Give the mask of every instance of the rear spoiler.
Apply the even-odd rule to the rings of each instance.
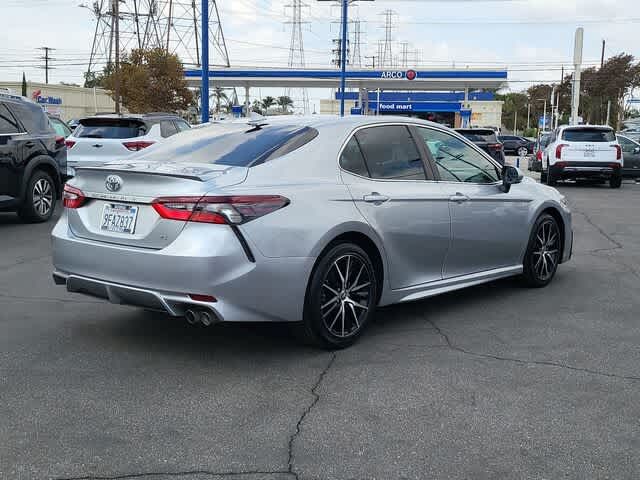
[[[110,167],[102,166],[75,166],[73,167],[76,171],[83,170],[106,171],[116,173],[152,175],[186,179],[204,182],[205,180],[199,175],[166,171],[156,171],[148,170],[150,171]],[[204,173],[213,172],[212,169]]]

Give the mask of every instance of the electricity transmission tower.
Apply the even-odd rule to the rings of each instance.
[[[394,60],[393,57],[393,39],[394,19],[397,14],[395,11],[388,9],[381,13],[385,16],[385,39],[380,53],[380,66],[389,68],[393,67]]]
[[[353,67],[362,68],[361,41],[362,34],[361,29],[361,24],[360,20],[353,20],[353,39],[352,43],[350,63]]]
[[[307,6],[302,0],[293,0],[291,4],[286,5],[286,8],[291,8],[291,19],[285,23],[291,25],[291,35],[289,51],[288,68],[305,68],[304,42],[303,44],[302,25],[309,22],[302,21],[302,9]],[[306,115],[310,113],[308,92],[305,87],[302,91],[302,98],[304,114]],[[286,93],[289,97],[291,94],[291,89],[287,89]]]
[[[96,20],[94,35],[87,73],[100,73],[105,66],[115,62],[116,23],[118,27],[120,51],[125,52],[135,48],[140,49],[160,47],[178,55],[185,67],[200,66],[202,47],[200,0],[94,0],[91,6],[81,5],[92,12]],[[216,1],[209,0],[209,47],[210,65],[228,67],[230,63]],[[118,10],[117,20],[115,14]]]

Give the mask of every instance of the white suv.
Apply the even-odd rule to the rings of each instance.
[[[98,115],[81,119],[73,134],[66,138],[67,152],[67,176],[75,176],[75,167],[82,165],[94,165],[124,158],[152,145],[156,142],[190,128],[188,123],[175,114],[154,113],[150,114],[132,115],[128,114],[118,115],[112,114]]]
[[[549,143],[543,152],[543,169],[541,181],[554,186],[558,180],[571,179],[592,179],[604,181],[608,180],[611,188],[620,188],[622,181],[622,172],[623,160],[622,151],[613,129],[608,126],[579,125],[575,126],[561,126],[552,133]]]

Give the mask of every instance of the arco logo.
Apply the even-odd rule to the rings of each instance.
[[[418,73],[414,70],[408,70],[406,73],[406,78],[409,80],[413,80],[416,78],[417,74]]]

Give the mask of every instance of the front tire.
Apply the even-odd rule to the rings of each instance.
[[[561,249],[562,244],[561,237],[561,229],[556,219],[552,215],[544,213],[535,222],[524,259],[524,268],[522,277],[528,286],[536,288],[544,287],[550,283],[555,275],[562,254]]]
[[[374,267],[367,253],[357,245],[350,243],[343,243],[333,247],[322,256],[314,268],[308,285],[305,303],[303,322],[296,326],[298,334],[303,341],[328,350],[341,349],[352,345],[361,334],[373,315],[378,296],[379,286]]]
[[[18,212],[19,217],[25,222],[34,223],[46,222],[50,219],[54,212],[57,195],[53,181],[49,175],[43,171],[36,171],[29,180],[26,188],[24,202]]]

